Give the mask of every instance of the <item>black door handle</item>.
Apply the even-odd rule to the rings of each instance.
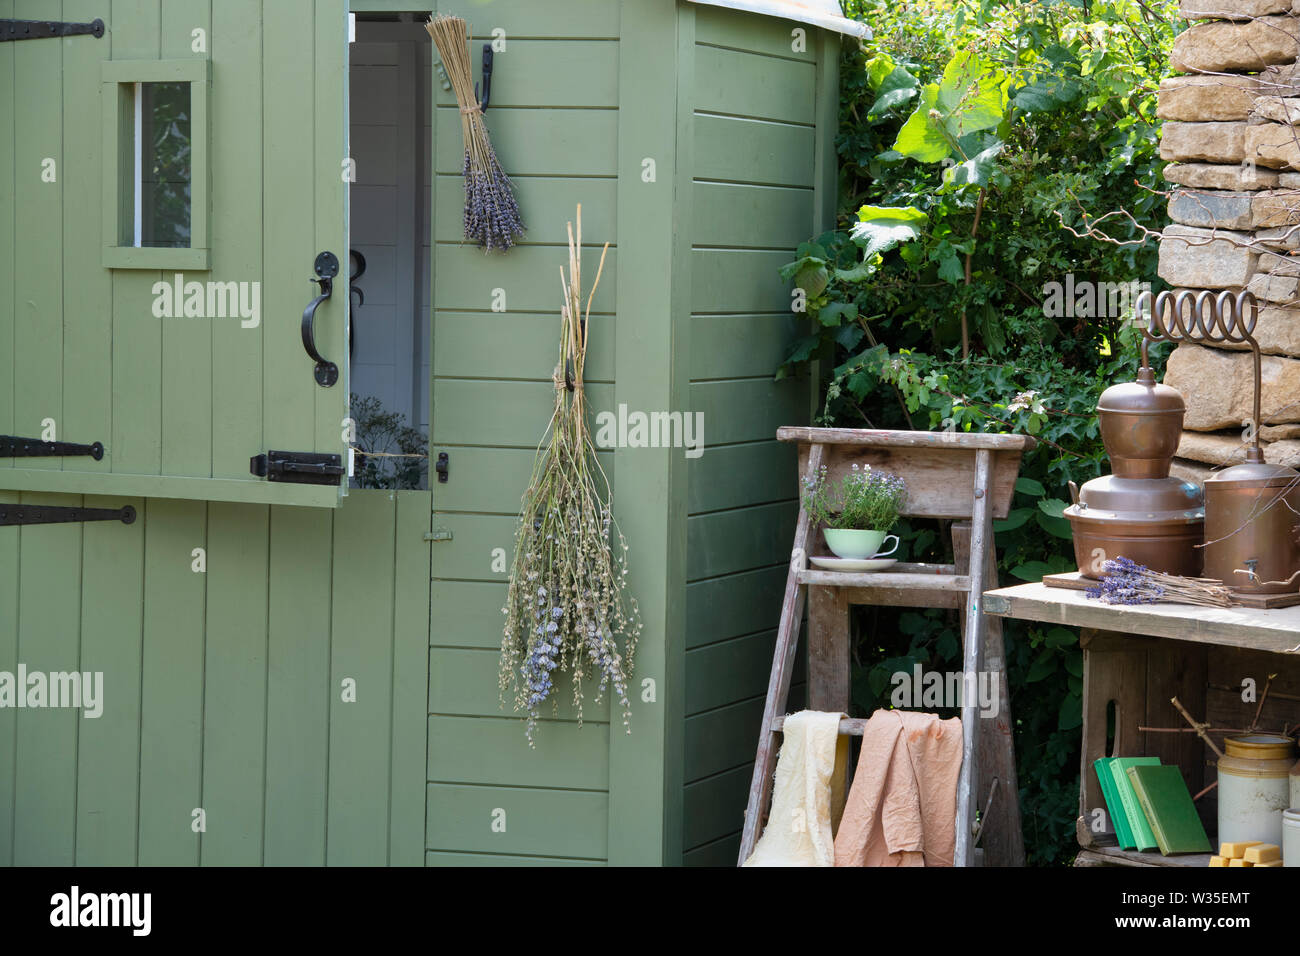
[[[340,265],[336,256],[332,252],[324,251],[317,256],[314,264],[316,276],[309,280],[319,284],[321,292],[309,304],[303,313],[301,329],[302,342],[307,353],[316,363],[314,372],[317,383],[323,387],[331,387],[338,382],[339,372],[336,364],[325,359],[317,349],[314,338],[314,319],[316,311],[322,302],[331,297],[334,278],[339,274]]]

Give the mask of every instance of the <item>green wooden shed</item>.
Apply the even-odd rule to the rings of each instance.
[[[487,123],[530,230],[509,253],[488,255],[463,241],[460,115],[410,0],[0,0],[0,366],[0,862],[11,864],[732,864],[738,842],[796,509],[793,449],[774,440],[777,426],[807,422],[814,396],[809,380],[772,380],[798,320],[778,271],[800,241],[830,225],[835,207],[838,55],[841,33],[864,34],[828,0],[438,0],[435,12],[465,16],[479,45],[496,44]],[[604,240],[612,245],[593,313],[587,390],[597,408],[704,413],[704,454],[689,459],[681,448],[614,448],[606,457],[643,619],[630,735],[602,709],[579,726],[563,704],[529,751],[519,718],[499,706],[496,676],[506,564],[521,494],[550,409],[565,224],[580,201],[590,266]],[[371,395],[428,432],[430,460],[446,454],[446,480],[421,491],[348,488],[349,394]],[[79,708],[32,696],[31,675],[104,675],[93,709],[90,676]],[[350,294],[351,249],[365,257],[364,305]],[[305,333],[302,315],[332,268],[340,272]]]

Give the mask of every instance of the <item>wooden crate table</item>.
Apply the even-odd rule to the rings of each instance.
[[[1261,731],[1279,731],[1300,722],[1300,609],[1212,608],[1177,604],[1108,605],[1088,597],[1081,591],[1031,583],[984,592],[983,611],[990,615],[1079,628],[1084,661],[1080,801],[1076,827],[1080,850],[1075,865],[1207,866],[1208,855],[1163,856],[1157,851],[1137,852],[1118,849],[1110,822],[1103,797],[1093,769],[1094,760],[1108,756],[1156,756],[1164,763],[1179,766],[1193,795],[1216,781],[1215,756],[1169,702],[1175,695],[1191,714],[1217,728],[1249,728],[1269,676],[1275,674],[1257,723]],[[1216,838],[1217,794],[1212,790],[1196,802],[1212,843]],[[1254,699],[1243,701],[1243,681],[1254,680]],[[1180,728],[1174,733],[1138,728]],[[1220,747],[1223,734],[1212,734]]]

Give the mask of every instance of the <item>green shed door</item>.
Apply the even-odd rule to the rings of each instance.
[[[317,485],[254,474],[254,459],[271,451],[337,456],[347,468],[348,361],[347,108],[348,29],[344,0],[62,0],[0,0],[0,17],[21,19],[104,20],[103,38],[85,35],[0,43],[0,436],[103,446],[102,458],[41,444],[35,450],[64,454],[14,457],[15,443],[0,444],[0,489],[335,506],[342,477]],[[303,312],[318,293],[317,262],[338,264],[331,294],[314,313],[314,348],[337,372],[308,356]]]

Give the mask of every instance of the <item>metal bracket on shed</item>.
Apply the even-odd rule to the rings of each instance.
[[[0,19],[0,42],[4,42],[83,35],[90,35],[100,39],[104,36],[105,26],[103,20],[98,18],[91,22],[87,23],[6,19]]]
[[[275,482],[321,485],[340,485],[340,479],[347,473],[340,454],[329,454],[289,452],[273,450],[250,459],[250,470],[253,475]]]
[[[103,459],[104,449],[101,443],[83,444],[0,435],[0,458],[51,457],[88,456],[98,461]]]
[[[125,524],[132,524],[136,518],[136,509],[130,505],[117,509],[53,506],[9,503],[0,503],[0,527],[117,520]]]

